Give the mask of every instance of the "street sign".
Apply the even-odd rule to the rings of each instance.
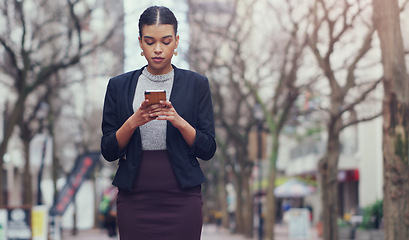
[[[59,193],[57,199],[53,205],[50,210],[50,216],[62,216],[70,203],[72,202],[79,188],[84,181],[88,178],[92,171],[99,162],[100,158],[100,152],[89,152],[91,153],[86,153],[78,157],[75,165],[73,169],[67,179],[67,182]]]
[[[309,210],[305,208],[292,208],[288,210],[288,239],[291,240],[307,240],[311,239],[310,226]]]
[[[7,240],[31,240],[32,233],[31,230],[31,210],[30,208],[26,208],[14,207],[15,208],[10,208],[8,209],[7,218]]]

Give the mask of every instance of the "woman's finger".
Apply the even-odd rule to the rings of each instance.
[[[146,109],[149,105],[149,101],[147,100],[145,100],[141,103],[140,108],[141,109]]]
[[[170,101],[160,101],[160,104],[165,107],[168,108],[173,108],[173,107]]]

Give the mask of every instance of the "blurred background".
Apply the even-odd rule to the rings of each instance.
[[[4,0],[0,5],[0,125],[0,209],[29,208],[36,205],[46,206],[51,217],[57,217],[62,229],[80,230],[100,227],[100,204],[117,166],[116,162],[108,163],[99,155],[103,101],[108,80],[113,76],[142,67],[146,64],[138,43],[138,18],[144,9],[152,5],[168,6],[179,20],[179,55],[172,60],[177,67],[191,69],[208,77],[212,91],[218,148],[214,160],[200,162],[208,181],[202,186],[204,220],[247,237],[274,236],[274,225],[288,223],[292,216],[285,213],[292,209],[308,209],[308,224],[326,236],[339,235],[345,228],[348,236],[356,229],[383,229],[384,194],[391,187],[394,201],[409,196],[407,184],[409,149],[409,95],[406,65],[409,49],[408,0],[393,1],[395,8],[394,28],[402,42],[385,45],[380,30],[382,14],[374,12],[376,1],[364,0],[343,1],[329,0],[182,0],[177,1],[87,0]],[[391,82],[384,78],[385,52],[390,46],[401,58],[401,78]],[[399,104],[386,104],[397,111],[385,112],[386,90],[393,84]],[[393,129],[396,140],[388,142],[396,147],[385,146],[385,129]],[[396,177],[390,186],[386,181],[388,170]],[[388,115],[394,127],[387,128],[383,120]],[[402,204],[393,211],[406,213]],[[401,161],[386,164],[390,158]],[[388,149],[389,158],[382,149]]]

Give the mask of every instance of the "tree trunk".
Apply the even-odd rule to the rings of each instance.
[[[237,184],[236,212],[235,217],[237,229],[237,232],[243,234],[247,237],[252,237],[253,233],[253,206],[252,195],[250,191],[248,179],[249,179],[249,176],[245,174],[243,170],[238,174],[236,174]]]
[[[251,167],[248,167],[244,164],[240,164],[240,170],[234,172],[234,176],[236,180],[237,186],[236,209],[235,218],[236,222],[237,232],[243,234],[247,237],[252,237],[253,233],[253,199],[252,194],[250,190],[249,180],[251,172]],[[237,160],[240,163],[245,163],[247,158],[247,153],[242,153]]]
[[[276,164],[278,156],[279,146],[279,132],[273,134],[273,138],[272,151],[270,159],[270,169],[268,183],[267,198],[265,220],[263,232],[264,232],[263,237],[265,239],[274,239],[274,227],[276,220],[276,199],[274,195],[275,182],[276,176]]]
[[[33,185],[37,186],[36,190],[37,194],[37,200],[40,192],[38,188],[38,182],[33,182],[31,161],[30,157],[30,143],[32,138],[30,133],[29,124],[25,123],[24,119],[20,118],[18,124],[20,134],[20,138],[23,144],[23,150],[25,161],[24,169],[23,184],[22,188],[23,190],[23,204],[30,206],[38,203],[33,201],[34,200],[33,195]],[[24,105],[22,113],[25,111]],[[37,176],[40,177],[40,175]]]
[[[57,154],[56,145],[55,130],[54,132],[55,126],[55,115],[53,114],[48,123],[47,127],[49,132],[52,137],[52,158],[51,173],[53,185],[53,193],[54,191],[53,198],[53,203],[56,201],[58,194],[57,182],[59,177],[60,166],[59,162],[60,162]],[[53,101],[49,97],[48,101],[50,105],[50,109],[53,109]],[[96,169],[100,168],[99,164]],[[97,211],[96,214],[97,216]]]
[[[33,203],[33,179],[30,171],[31,169],[30,165],[29,146],[29,138],[23,138],[24,144],[24,148],[25,164],[24,168],[23,185],[23,204],[26,205],[31,206]]]
[[[276,220],[276,199],[274,194],[275,174],[275,170],[269,173],[269,181],[267,193],[267,198],[265,220],[263,228],[263,239],[274,239],[274,227]],[[273,185],[270,184],[273,183]]]
[[[23,118],[23,110],[24,104],[26,97],[26,95],[19,95],[19,98],[15,104],[12,113],[3,121],[5,122],[4,133],[2,141],[0,145],[0,167],[1,175],[3,175],[3,158],[7,151],[8,143],[12,135],[14,127],[15,127],[19,119]],[[0,208],[1,208],[5,207],[5,203],[6,203],[4,196],[5,190],[5,185],[3,181],[3,177],[0,177]]]
[[[391,94],[388,98],[384,100],[383,113],[384,118],[383,133],[384,178],[384,199],[383,206],[385,239],[392,240],[409,239],[409,209],[408,205],[409,193],[409,186],[408,147],[409,109],[407,104],[397,101],[396,97]],[[402,119],[405,123],[396,121],[398,118]]]
[[[53,203],[55,203],[57,199],[58,193],[57,183],[59,175],[60,164],[59,163],[59,159],[57,156],[55,147],[53,147],[52,151],[53,155],[52,162],[52,171],[53,189],[53,193],[54,191],[53,198]],[[53,136],[53,146],[57,146],[55,144],[55,139]],[[54,134],[51,135],[54,136]]]
[[[226,171],[224,166],[224,160],[222,160],[222,166],[219,172],[218,180],[217,184],[218,194],[218,198],[220,202],[220,207],[223,214],[222,215],[222,226],[225,228],[229,228],[229,215],[227,207],[228,207],[226,185],[227,185],[226,178]]]
[[[229,215],[227,209],[227,195],[225,187],[226,185],[224,181],[222,181],[218,183],[218,187],[217,188],[219,189],[218,194],[218,198],[220,202],[220,206],[222,214],[222,226],[225,228],[229,228]]]
[[[407,184],[409,179],[409,120],[409,84],[405,60],[403,43],[400,24],[400,12],[397,0],[390,0],[386,1],[378,0],[373,0],[374,12],[374,21],[380,38],[384,71],[383,128],[384,182],[384,199],[383,206],[385,239],[392,240],[409,239],[409,208],[407,204],[409,197],[409,185]]]
[[[338,215],[338,182],[337,178],[338,174],[338,162],[340,150],[340,142],[339,135],[336,129],[337,124],[340,124],[340,120],[338,119],[336,120],[331,120],[328,129],[328,140],[327,151],[323,158],[319,161],[319,165],[320,181],[322,192],[322,219],[321,219],[323,226],[323,239],[339,240],[337,221]]]
[[[6,151],[4,150],[2,150],[6,147],[6,143],[4,140],[1,142],[0,149],[0,171],[1,175],[0,180],[0,209],[5,207],[6,203],[5,194],[4,194],[6,189],[5,186],[5,184],[3,180],[4,179],[3,175],[4,171],[4,166],[3,161],[4,155]]]
[[[236,220],[237,232],[240,233],[244,233],[244,229],[243,210],[243,196],[241,178],[238,174],[236,174],[237,184],[237,188],[236,209],[235,222]]]
[[[253,209],[253,196],[251,190],[250,192],[250,187],[248,179],[249,179],[249,174],[245,174],[248,175],[244,178],[247,181],[243,181],[243,195],[245,196],[244,207],[243,221],[244,223],[244,235],[247,237],[252,238],[253,236]]]

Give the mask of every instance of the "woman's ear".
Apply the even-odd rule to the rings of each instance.
[[[142,50],[142,41],[141,37],[138,37],[140,47]]]
[[[178,46],[179,42],[179,35],[176,35],[175,46],[175,50]]]

